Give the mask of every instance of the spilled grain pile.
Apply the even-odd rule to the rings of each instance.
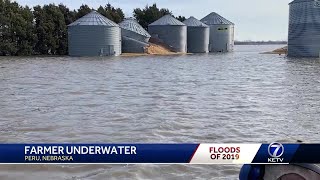
[[[150,38],[149,45],[146,47],[144,47],[144,53],[122,53],[121,57],[122,56],[127,56],[125,57],[135,56],[152,55],[181,55],[188,54],[190,53],[186,53],[174,52],[172,48],[158,39],[154,38]]]
[[[286,45],[285,47],[274,50],[270,52],[265,52],[262,54],[277,54],[282,55],[283,54],[287,54],[288,48]]]
[[[163,46],[151,43],[150,44],[146,49],[146,53],[148,54],[155,55],[159,55],[170,54],[175,53],[170,51],[170,50]]]

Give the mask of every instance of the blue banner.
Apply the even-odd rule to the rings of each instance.
[[[300,145],[294,144],[283,144],[277,143],[272,147],[273,144],[262,144],[254,159],[252,162],[253,163],[262,163],[266,164],[271,163],[284,163],[282,164],[289,163],[296,163],[292,161],[292,160],[296,153],[296,152]]]
[[[77,163],[117,163],[121,164],[130,163],[189,163],[193,154],[198,146],[198,144],[181,144],[177,145],[173,144],[137,144],[133,145],[125,144],[2,144],[0,147],[0,163],[42,163]]]
[[[320,144],[290,144],[272,143],[270,144],[0,144],[0,164],[48,164],[52,163],[57,164],[61,163],[68,164],[145,164],[149,163],[156,164],[185,164],[189,163],[194,164],[279,164],[302,163],[320,163]]]

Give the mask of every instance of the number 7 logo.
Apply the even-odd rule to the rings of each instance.
[[[273,143],[269,145],[268,150],[269,155],[274,158],[278,158],[282,156],[284,152],[284,146],[280,143]]]

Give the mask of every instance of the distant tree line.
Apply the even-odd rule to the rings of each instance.
[[[68,53],[67,30],[67,26],[79,18],[80,18],[94,10],[87,5],[82,4],[78,10],[71,10],[63,4],[56,5],[52,4],[40,6],[39,5],[32,8],[26,6],[22,6],[17,3],[10,0],[0,0],[0,56],[4,56],[8,55],[15,56],[40,55],[65,55]],[[167,14],[173,14],[169,9],[159,9],[155,3],[151,6],[147,6],[143,9],[137,8],[133,10],[133,15],[141,25],[145,28],[151,23]],[[117,23],[121,22],[125,17],[122,9],[114,7],[109,3],[104,6],[100,6],[97,11],[109,19]],[[186,18],[182,16],[178,16],[177,18],[182,21]]]
[[[287,44],[287,41],[235,41],[235,45],[265,45],[280,44]]]
[[[187,19],[183,16],[179,16],[175,17],[172,12],[168,9],[163,8],[159,9],[156,4],[151,5],[153,6],[148,6],[148,5],[143,9],[138,8],[134,9],[133,14],[134,16],[137,20],[140,25],[146,29],[147,29],[148,25],[157,20],[163,16],[167,15],[171,15],[176,18],[180,21],[184,21]]]

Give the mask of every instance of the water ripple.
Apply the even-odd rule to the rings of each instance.
[[[236,52],[228,54],[210,54],[186,56],[144,57],[125,58],[117,57],[82,58],[58,57],[0,57],[0,134],[1,142],[8,143],[25,142],[23,143],[41,142],[64,143],[62,142],[87,143],[178,143],[253,143],[279,141],[292,142],[299,140],[306,142],[316,142],[320,139],[318,118],[320,113],[320,59],[290,59],[280,56],[258,54],[278,47],[272,46],[238,46]],[[197,166],[169,165],[89,166],[15,166],[0,166],[0,179],[65,179],[69,180],[82,179],[153,179],[236,179],[240,166]]]

